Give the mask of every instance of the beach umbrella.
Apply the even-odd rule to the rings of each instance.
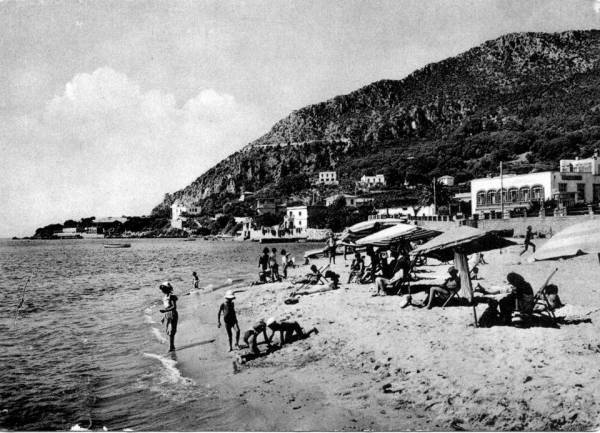
[[[393,226],[377,232],[356,241],[356,245],[361,246],[372,246],[387,247],[401,242],[421,240],[424,239],[430,239],[441,234],[443,232],[408,224],[397,224]]]
[[[579,254],[600,253],[600,220],[591,220],[570,226],[559,232],[538,249],[534,255],[535,260],[541,260],[556,259],[562,257],[574,256]]]
[[[506,239],[499,237],[492,233],[466,226],[459,226],[440,235],[412,251],[411,254],[415,255],[421,255],[434,258],[443,261],[448,261],[453,259],[454,263],[460,274],[461,282],[461,287],[460,296],[473,301],[473,293],[472,286],[467,258],[468,255],[514,245],[515,243]],[[473,312],[475,323],[477,327],[477,320],[475,307],[473,304]]]
[[[340,238],[341,241],[345,243],[351,243],[355,242],[359,239],[389,227],[406,222],[406,219],[387,218],[385,219],[377,219],[360,222],[345,229]]]

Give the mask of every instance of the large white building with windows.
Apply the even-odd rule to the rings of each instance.
[[[318,173],[318,183],[320,184],[331,185],[338,185],[337,174],[335,171],[323,171]]]
[[[556,200],[558,207],[567,207],[584,203],[596,203],[600,201],[600,161],[596,153],[591,159],[560,160],[560,171],[550,171],[517,175],[506,175],[502,177],[495,177],[475,179],[471,181],[471,203],[473,215],[478,214],[480,218],[499,217],[503,208],[505,212],[516,209],[529,207],[532,203],[550,200]]]

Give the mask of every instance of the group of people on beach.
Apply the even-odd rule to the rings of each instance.
[[[279,272],[279,265],[277,259],[277,249],[273,247],[270,251],[268,247],[265,247],[258,261],[259,273],[259,283],[266,283],[270,279],[271,282],[277,282],[287,278],[287,269],[294,266],[294,260],[288,252],[284,249],[280,250],[281,260],[281,275]]]
[[[296,321],[277,320],[273,317],[266,320],[260,319],[249,329],[243,334],[243,340],[247,348],[251,349],[253,355],[259,355],[260,351],[258,347],[259,342],[258,339],[261,335],[264,342],[270,350],[273,346],[272,342],[276,332],[279,332],[279,342],[280,346],[291,342],[295,339],[307,338],[311,333],[318,333],[317,329],[313,328],[306,333]],[[225,300],[220,306],[218,311],[217,322],[219,329],[221,326],[221,316],[223,316],[223,320],[228,337],[229,347],[229,351],[234,351],[233,340],[233,331],[235,331],[235,348],[239,350],[240,330],[234,304],[235,295],[230,289],[224,296]],[[267,336],[267,329],[272,333]]]
[[[415,246],[405,241],[388,250],[378,249],[368,245],[365,249],[365,257],[355,249],[349,272],[347,282],[374,283],[374,296],[399,294],[403,283],[413,280],[415,259],[411,260],[409,252]],[[512,272],[507,275],[504,287],[486,289],[479,283],[474,289],[476,302],[484,302],[488,304],[487,314],[494,316],[497,324],[510,324],[515,311],[530,311],[534,308],[535,296],[530,284],[519,274]],[[264,344],[271,349],[274,336],[279,330],[281,346],[295,338],[303,338],[317,331],[315,327],[306,333],[296,321],[279,321],[273,318],[259,320],[244,333],[243,341],[255,356],[261,353],[258,348],[260,335]],[[269,249],[265,247],[259,259],[259,279],[260,283],[276,282],[288,277],[288,268],[294,266],[294,262],[285,249],[280,250],[281,270],[280,274],[276,248]],[[456,295],[461,288],[461,280],[458,269],[451,265],[448,269],[448,276],[441,284],[433,285],[426,290],[426,297],[422,303],[412,305],[429,309],[437,304],[444,305]],[[340,276],[332,270],[326,270],[335,260],[337,244],[332,232],[328,237],[326,249],[330,264],[319,269],[315,264],[310,266],[310,273],[293,281],[298,284],[306,285],[329,284],[330,289],[338,289]],[[163,321],[169,340],[169,351],[175,350],[174,341],[178,323],[177,296],[173,294],[173,287],[168,281],[158,287],[163,292],[162,305]],[[231,290],[225,294],[225,301],[218,307],[217,324],[220,329],[222,316],[228,338],[229,350],[233,350],[233,335],[235,331],[235,347],[239,349],[240,330],[233,300],[236,298]],[[468,260],[469,278],[476,281],[479,277],[479,266],[487,263],[481,253],[476,253]],[[558,287],[548,284],[543,290],[543,294],[551,308],[559,308],[562,304],[558,295]],[[535,246],[531,241],[533,236],[532,227],[528,225],[525,237],[523,253],[531,246],[535,253]],[[193,272],[193,288],[199,289],[199,279],[197,273]],[[407,302],[411,302],[409,295]]]

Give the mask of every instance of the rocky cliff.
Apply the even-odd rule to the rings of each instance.
[[[307,187],[306,179],[320,170],[335,169],[343,180],[357,179],[364,173],[385,172],[394,184],[408,179],[417,183],[444,174],[456,175],[460,181],[494,170],[497,164],[526,154],[528,163],[543,162],[556,163],[559,157],[588,156],[600,143],[600,31],[566,31],[556,34],[532,33],[510,34],[485,43],[462,54],[427,66],[400,80],[382,80],[342,96],[297,110],[275,124],[269,132],[209,170],[184,189],[168,195],[157,209],[163,208],[176,198],[189,202],[200,203],[239,193],[241,189],[256,191],[266,188],[284,188],[286,192],[297,192]]]

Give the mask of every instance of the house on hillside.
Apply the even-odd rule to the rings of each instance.
[[[386,186],[386,180],[384,175],[382,174],[376,174],[375,176],[371,176],[363,175],[360,180],[359,184],[362,186],[367,188],[378,187]]]
[[[176,200],[171,206],[171,227],[181,229],[183,228],[183,223],[188,220],[186,218],[200,215],[201,211],[201,207],[196,205],[187,205],[183,204],[180,200]]]
[[[313,218],[322,207],[323,206],[316,206],[298,205],[296,206],[288,206],[285,213],[283,225],[288,232],[294,235],[306,235],[307,228],[311,228]]]
[[[368,197],[360,197],[356,195],[344,194],[335,194],[330,196],[325,199],[325,205],[328,207],[333,205],[338,199],[343,198],[346,206],[359,207],[374,202],[374,198]]]
[[[322,171],[318,173],[318,178],[317,182],[318,184],[329,185],[338,185],[337,174],[335,171]]]
[[[447,186],[454,186],[454,177],[449,175],[445,175],[440,177],[436,180],[441,184]]]
[[[268,213],[275,214],[275,215],[285,213],[286,206],[280,198],[261,196],[263,197],[257,197],[256,206],[256,212],[260,215]]]

